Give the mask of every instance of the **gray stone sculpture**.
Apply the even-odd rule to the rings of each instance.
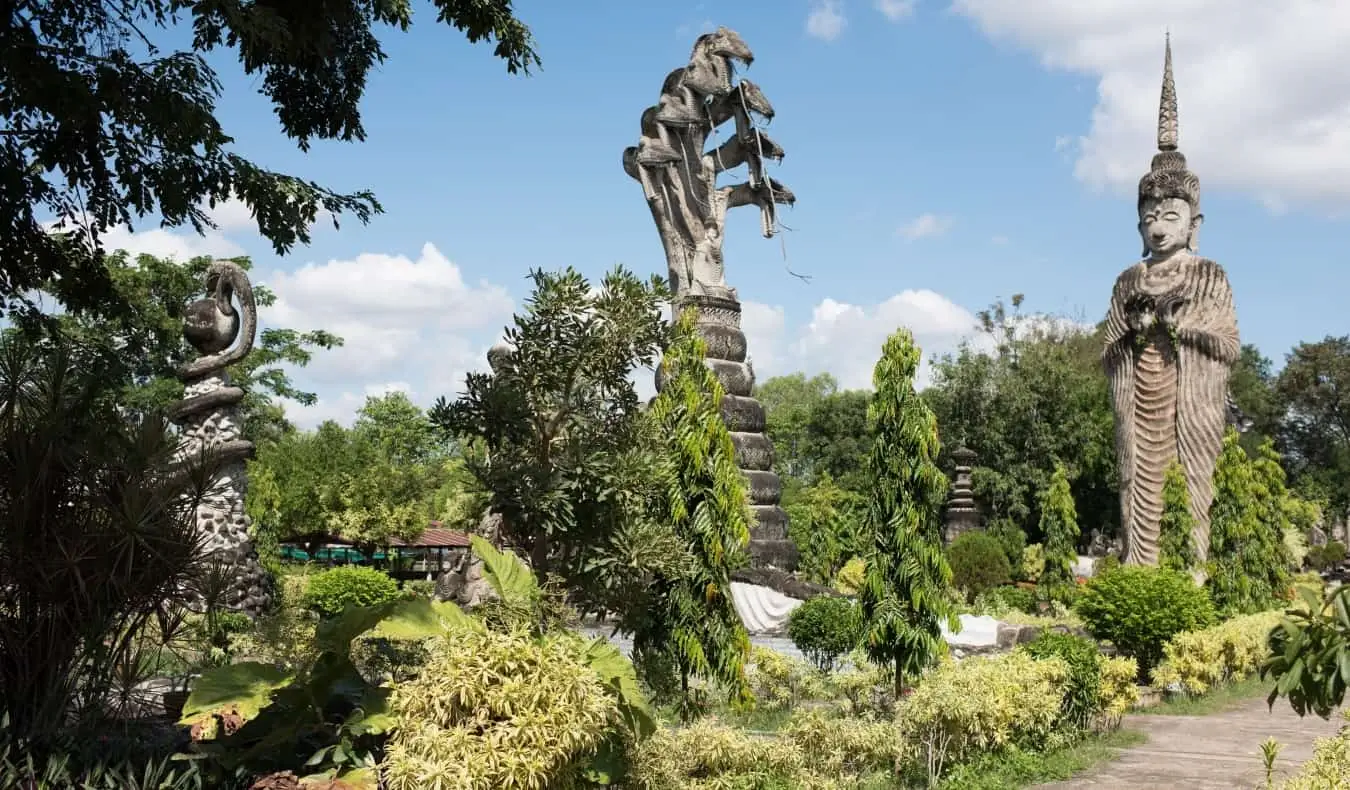
[[[1197,558],[1203,562],[1209,550],[1209,508],[1214,496],[1213,475],[1228,418],[1227,387],[1230,369],[1239,355],[1239,336],[1232,292],[1224,270],[1214,261],[1194,255],[1201,221],[1199,181],[1178,149],[1178,117],[1169,38],[1166,49],[1156,154],[1138,189],[1138,227],[1145,246],[1145,259],[1123,272],[1115,282],[1107,318],[1103,360],[1111,385],[1120,476],[1123,549],[1122,562],[1155,566],[1159,559],[1158,539],[1164,470],[1177,457],[1184,471],[1195,521],[1194,536]]]
[[[740,328],[741,307],[735,290],[727,286],[723,262],[723,241],[727,210],[751,204],[760,208],[762,234],[769,239],[777,230],[777,204],[791,205],[796,199],[786,187],[763,174],[765,159],[781,160],[785,152],[756,127],[754,118],[772,119],[774,110],[757,86],[747,80],[734,81],[734,61],[750,65],[754,56],[737,33],[721,28],[698,38],[688,65],[670,72],[663,85],[659,102],[642,113],[640,143],[623,151],[623,170],[641,185],[664,247],[676,312],[693,306],[697,313],[697,330],[707,343],[707,361],[726,391],[721,410],[736,448],[738,465],[749,479],[751,506],[757,519],[751,530],[751,560],[757,565],[794,570],[798,556],[787,534],[787,516],[779,505],[780,481],[772,471],[773,445],[765,434],[764,407],[751,397],[755,377],[746,356],[746,339]],[[747,183],[717,187],[718,174],[743,165],[749,170]],[[726,121],[734,121],[734,135],[718,147],[705,152],[708,137]],[[658,370],[657,388],[663,384]]]
[[[189,460],[209,455],[216,478],[196,510],[198,523],[205,534],[211,558],[228,568],[237,581],[224,600],[225,606],[257,616],[271,604],[271,579],[260,563],[249,533],[250,518],[244,513],[247,482],[245,462],[254,452],[254,444],[243,436],[238,405],[245,396],[244,390],[231,384],[227,368],[243,359],[252,348],[257,328],[256,304],[248,277],[239,265],[219,260],[208,267],[205,280],[208,296],[187,306],[184,318],[184,337],[202,356],[182,366],[177,373],[185,385],[184,397],[174,408],[171,419],[182,428],[178,459]]]
[[[983,519],[973,494],[972,471],[977,455],[963,445],[952,452],[952,457],[956,464],[954,477],[945,510],[944,525],[944,539],[948,545],[963,533],[983,528]]]

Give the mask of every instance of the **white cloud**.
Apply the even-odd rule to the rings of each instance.
[[[950,229],[954,222],[953,218],[926,213],[917,217],[900,227],[897,232],[907,240],[912,241],[927,237],[942,235]]]
[[[957,350],[961,342],[974,334],[976,318],[971,312],[935,292],[926,289],[904,291],[877,305],[859,306],[824,298],[813,310],[809,323],[789,332],[784,308],[752,302],[743,303],[742,323],[758,381],[800,370],[810,375],[827,371],[837,378],[843,388],[870,388],[872,372],[886,338],[901,326],[910,329],[923,353],[917,384],[925,387],[930,379],[929,357]]]
[[[971,19],[990,38],[1009,41],[1038,54],[1047,67],[1087,74],[1098,80],[1098,99],[1089,128],[1077,146],[1076,176],[1088,184],[1118,190],[1133,189],[1154,152],[1164,28],[1171,29],[1180,118],[1181,148],[1206,186],[1244,191],[1273,206],[1293,201],[1339,204],[1350,202],[1350,49],[1343,45],[1350,36],[1350,3],[1313,0],[1098,0],[953,0],[953,10]]]
[[[829,42],[836,40],[842,33],[847,21],[842,12],[842,4],[837,0],[815,0],[806,20],[806,31],[808,35]]]
[[[330,418],[348,422],[370,392],[358,383],[368,381],[395,381],[425,406],[442,394],[452,398],[462,390],[466,372],[486,369],[486,353],[514,311],[514,302],[503,287],[483,281],[476,285],[466,283],[459,268],[428,242],[415,260],[405,256],[365,252],[349,260],[331,260],[321,265],[312,263],[292,272],[275,272],[266,280],[278,300],[261,315],[266,324],[302,330],[325,329],[343,338],[345,346],[318,354],[302,374],[326,397],[313,407],[293,406],[287,413],[300,425],[308,427]]]
[[[210,231],[203,235],[177,232],[164,228],[155,228],[133,233],[123,227],[108,229],[99,239],[106,251],[125,250],[133,255],[147,254],[156,257],[185,261],[198,256],[210,256],[224,258],[245,255],[245,248],[219,231]]]
[[[892,22],[897,22],[911,16],[915,10],[916,0],[876,0],[874,7]]]

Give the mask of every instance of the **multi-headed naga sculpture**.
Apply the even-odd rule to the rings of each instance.
[[[772,471],[773,447],[764,433],[765,418],[763,406],[750,397],[755,378],[746,358],[746,339],[740,328],[741,309],[735,290],[727,285],[723,257],[723,242],[727,212],[730,208],[753,205],[759,208],[763,236],[772,237],[778,228],[777,205],[795,202],[792,192],[765,174],[765,159],[781,160],[785,152],[756,126],[756,118],[771,120],[774,108],[752,81],[734,79],[734,62],[750,65],[754,56],[739,35],[725,28],[698,37],[689,64],[671,72],[664,82],[658,103],[642,112],[639,144],[623,151],[623,169],[641,185],[665,251],[675,309],[694,308],[698,314],[697,329],[706,342],[708,362],[727,392],[721,408],[736,448],[738,465],[747,476],[756,522],[751,531],[751,556],[756,564],[790,570],[796,566],[796,551],[787,536],[787,515],[779,506],[780,481]],[[727,121],[734,121],[732,137],[712,150],[705,150],[709,136]],[[718,187],[718,175],[744,165],[749,173],[745,183]]]
[[[1178,148],[1179,127],[1169,39],[1166,48],[1156,153],[1138,188],[1138,224],[1146,258],[1123,272],[1116,280],[1107,317],[1103,359],[1111,384],[1119,468],[1124,563],[1152,565],[1158,564],[1163,478],[1170,461],[1178,458],[1185,474],[1195,526],[1193,535],[1197,557],[1202,563],[1208,554],[1210,528],[1209,509],[1214,497],[1214,472],[1230,410],[1227,387],[1230,370],[1239,353],[1239,336],[1232,291],[1224,270],[1216,262],[1195,255],[1200,223],[1200,184]]]
[[[236,581],[223,602],[226,606],[257,615],[270,604],[270,578],[259,562],[249,532],[250,521],[244,510],[247,485],[245,461],[254,453],[254,444],[243,436],[238,405],[245,396],[244,390],[231,384],[227,368],[243,359],[251,351],[257,328],[257,312],[251,284],[244,270],[233,262],[217,261],[209,266],[205,279],[208,296],[187,306],[184,319],[184,337],[202,356],[182,366],[177,373],[185,385],[185,396],[174,408],[172,418],[181,428],[180,458],[184,460],[209,456],[216,477],[197,509],[198,524],[206,536],[212,560],[227,568]]]

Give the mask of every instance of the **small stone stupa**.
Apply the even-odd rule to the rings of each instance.
[[[943,540],[950,545],[960,534],[983,528],[983,519],[973,494],[972,471],[977,455],[962,444],[951,454],[956,464],[954,478],[945,511]]]

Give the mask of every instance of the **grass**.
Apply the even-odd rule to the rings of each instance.
[[[998,754],[985,756],[970,763],[955,767],[939,786],[947,790],[1015,790],[1043,783],[1067,779],[1113,759],[1124,749],[1145,742],[1148,738],[1143,732],[1126,729],[1119,729],[1109,733],[1090,737],[1071,746],[1047,752],[1031,752],[1011,750]]]
[[[1255,675],[1241,681],[1213,689],[1208,693],[1199,697],[1178,696],[1141,711],[1147,714],[1201,716],[1227,711],[1255,698],[1262,697],[1269,693],[1273,681],[1264,681]]]

